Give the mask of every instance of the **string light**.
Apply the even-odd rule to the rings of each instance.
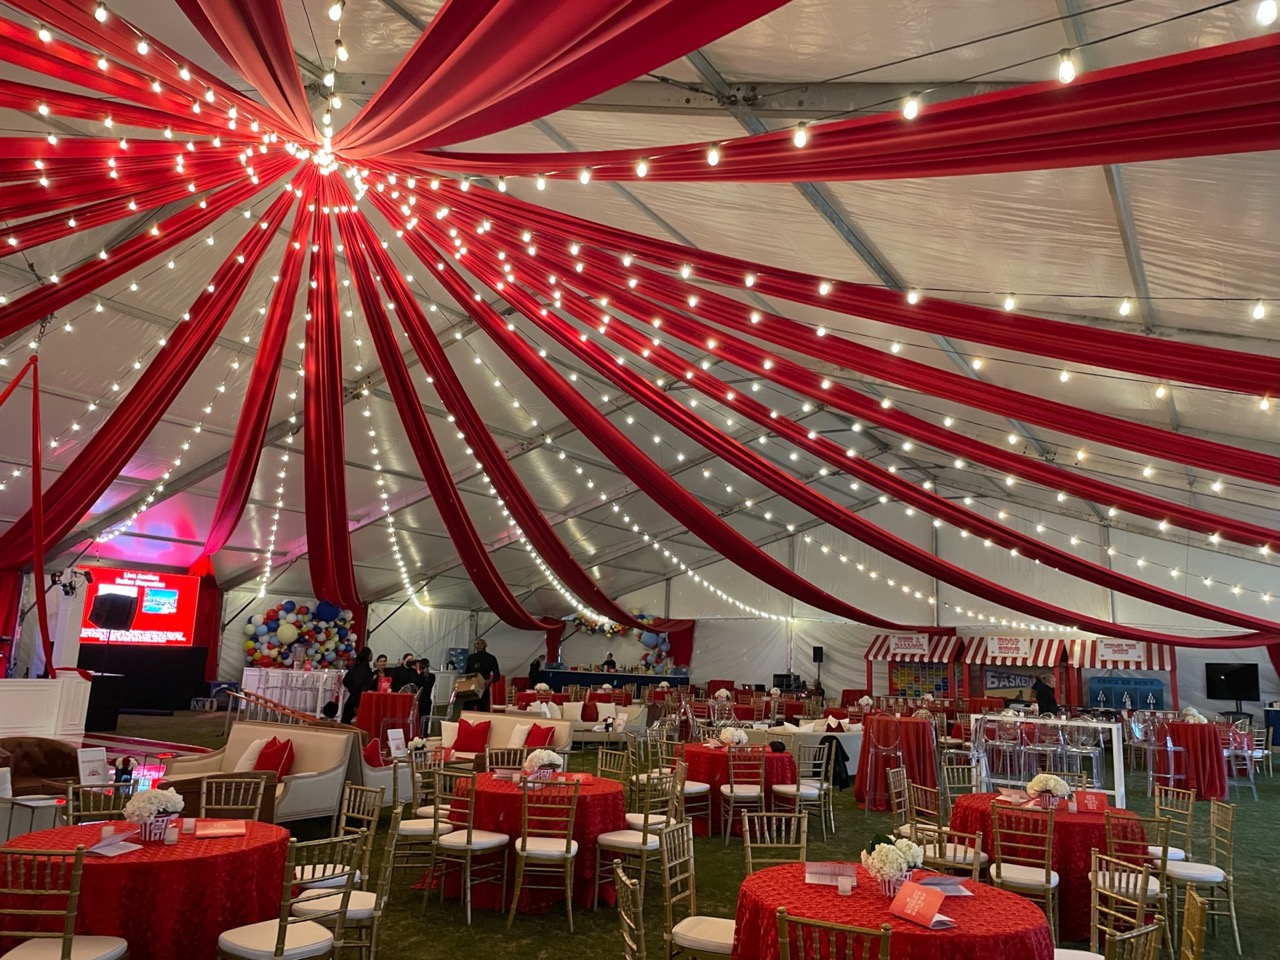
[[[1122,300],[1118,311],[1121,316],[1128,316],[1131,311],[1131,300],[1127,297]]]
[[[349,54],[340,35],[335,41],[335,55],[338,61],[347,62],[349,58]]]
[[[583,167],[580,172],[578,178],[582,185],[587,185],[591,179],[591,171],[589,167]]]
[[[343,15],[345,4],[345,0],[334,0],[328,8],[328,16],[331,21],[336,22],[340,21]]]
[[[1016,301],[1013,295],[1009,294],[1003,301],[1003,307],[1006,312],[1012,312],[1016,305]]]
[[[639,178],[644,178],[647,174],[649,167],[648,159],[642,156],[637,163],[635,168],[636,176]]]
[[[1276,0],[1262,0],[1256,9],[1255,15],[1255,19],[1258,24],[1263,27],[1268,27],[1275,23],[1277,16],[1277,4]]]
[[[802,148],[806,146],[809,138],[806,122],[799,122],[793,132],[792,141],[796,148]]]
[[[718,144],[712,143],[707,151],[706,158],[708,165],[715,166],[719,163],[721,156],[720,148]]]
[[[1259,321],[1265,318],[1266,314],[1266,309],[1264,304],[1260,299],[1254,306],[1251,313],[1252,318],[1256,321]],[[1273,13],[1276,4],[1272,3]]]
[[[902,114],[905,119],[909,121],[913,120],[918,116],[920,109],[920,102],[917,95],[913,93],[903,100],[902,107]]]
[[[98,2],[95,7],[94,14],[95,19],[100,23],[104,23],[107,21],[109,14],[105,2]]]
[[[1070,84],[1076,77],[1077,73],[1071,50],[1065,49],[1059,53],[1058,76],[1059,81],[1063,84]]]

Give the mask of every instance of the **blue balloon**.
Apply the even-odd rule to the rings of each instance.
[[[317,603],[314,611],[316,619],[320,621],[330,621],[335,619],[341,614],[341,609],[334,604],[326,600],[322,600]]]
[[[654,632],[646,631],[641,634],[640,639],[641,643],[647,648],[651,649],[657,646],[661,641],[662,635]]]
[[[664,637],[657,648],[663,653],[668,653],[671,647],[670,642]]]
[[[331,651],[324,655],[324,659],[329,662],[333,662],[336,658],[336,654]]]
[[[275,619],[267,621],[265,625],[267,626],[269,631],[273,632],[277,630],[279,625],[279,620]]]
[[[287,613],[291,613],[295,611],[297,604],[291,600],[286,600],[280,607]]]
[[[255,629],[255,633],[259,636],[265,636],[269,632],[267,627],[264,623],[259,623]]]
[[[348,636],[349,631],[345,627],[341,626],[337,628],[337,637],[344,639]]]

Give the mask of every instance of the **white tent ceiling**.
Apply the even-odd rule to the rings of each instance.
[[[1020,311],[1095,326],[1275,355],[1280,277],[1280,158],[1270,153],[986,176],[821,185],[827,216],[791,185],[552,183],[544,193],[513,180],[512,195],[617,227],[773,265],[864,283],[891,278],[931,295],[995,306],[1013,293]],[[1252,3],[1238,3],[1153,26],[1188,9],[1176,0],[986,2],[795,0],[779,11],[604,98],[456,149],[506,152],[609,148],[738,137],[755,114],[706,95],[718,85],[774,85],[763,125],[775,128],[810,114],[795,101],[872,103],[904,91],[958,83],[935,97],[967,91],[963,81],[1010,83],[1044,79],[1062,47],[1136,30],[1086,48],[1084,67],[1094,69],[1256,35]],[[661,535],[691,569],[720,559],[635,487],[486,341],[395,240],[391,249],[416,288],[452,363],[523,482],[579,560],[615,597],[679,574],[632,529]],[[87,559],[184,567],[201,553],[246,385],[281,234],[214,350],[121,475],[68,540],[61,563],[79,554],[92,534],[123,518],[172,469],[166,489],[126,533],[88,548]],[[1261,594],[1276,589],[1272,562],[1226,544],[1205,553],[1203,539],[1124,515],[1104,527],[1106,506],[1083,503],[970,466],[957,470],[947,452],[903,445],[890,430],[851,432],[851,420],[765,386],[756,397],[873,459],[1026,528],[1043,524],[1045,538],[1164,586],[1199,591],[1191,576],[1171,582],[1168,569],[1242,584],[1240,596],[1203,595],[1254,615],[1267,613]],[[246,224],[237,212],[216,225],[213,246],[196,237],[167,269],[167,255],[137,270],[135,292],[125,278],[59,312],[40,348],[45,433],[61,440],[46,459],[46,484],[67,466],[219,264]],[[357,579],[368,601],[406,596],[382,520],[380,493],[387,490],[412,581],[434,605],[476,608],[483,603],[461,568],[381,381],[354,291],[342,289],[355,314],[343,350],[349,387],[372,386],[346,407],[346,479]],[[772,310],[945,369],[1140,422],[1277,454],[1276,410],[1260,410],[1258,397],[1160,383],[1073,365],[1065,382],[1053,362],[775,301]],[[934,584],[821,525],[665,427],[534,332],[528,332],[614,421],[728,522],[825,588],[887,615],[919,622],[920,604],[835,565],[840,552],[931,596]],[[964,542],[837,476],[818,477],[819,464],[778,441],[752,447],[833,497],[944,557],[1040,596],[1101,616],[1112,614],[1104,592],[1007,556],[994,567],[979,542]],[[1276,489],[1233,480],[1215,492],[1217,475],[1090,443],[1086,471],[1117,484],[1273,528],[1280,527]],[[483,540],[509,583],[535,613],[565,609],[518,542],[442,412],[440,401],[410,360],[420,397]],[[439,3],[410,0],[349,0],[341,32],[351,56],[338,75],[347,100],[339,125],[407,52]],[[283,451],[302,453],[301,435],[285,443],[300,352],[301,318],[297,318],[271,420],[275,430],[243,520],[214,566],[226,586],[253,583],[262,570]],[[963,434],[1068,464],[1081,441],[841,371],[840,380],[933,421],[952,415]],[[135,221],[93,229],[0,262],[0,290],[11,298],[146,224]],[[295,456],[287,466],[271,593],[308,595],[301,467]],[[0,530],[29,507],[28,486],[9,477],[27,464],[28,398],[22,394],[0,410]],[[243,90],[172,3],[117,0],[111,7]],[[312,85],[320,52],[329,60],[336,31],[317,2],[284,1],[296,52]],[[799,613],[786,598],[718,562],[710,576],[744,601],[772,613]],[[747,443],[758,435],[706,401],[697,410]],[[47,120],[6,110],[7,130],[45,132]],[[29,331],[0,346],[12,369],[27,350]],[[680,577],[670,613],[692,612]],[[745,372],[721,365],[725,380],[747,381]],[[5,67],[0,77],[33,81],[24,71]],[[1264,320],[1251,316],[1258,297],[1269,304]],[[1139,304],[1127,317],[1117,311],[1124,296]],[[566,459],[540,442],[550,432]]]

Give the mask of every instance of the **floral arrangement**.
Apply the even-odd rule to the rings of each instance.
[[[1184,722],[1199,724],[1205,724],[1209,722],[1207,717],[1203,716],[1195,706],[1188,706],[1182,709],[1182,714]]]
[[[865,695],[859,699],[858,704],[864,711],[871,709],[874,704],[873,700],[869,695]]]
[[[530,752],[522,766],[522,771],[527,777],[541,770],[561,770],[563,765],[563,759],[560,754],[548,749],[538,749]]]
[[[781,692],[778,687],[772,687],[769,692],[771,697],[776,697],[780,696]]]
[[[865,869],[878,880],[898,881],[906,878],[913,869],[921,867],[923,863],[923,849],[907,838],[894,838],[887,835],[875,835],[861,853],[861,862]]]
[[[149,823],[158,817],[178,814],[184,809],[184,799],[172,788],[163,790],[149,789],[138,792],[126,803],[123,812],[126,820],[132,823],[139,824]]]
[[[600,688],[601,692],[609,692],[613,690],[612,684],[606,683],[602,684]]]
[[[533,688],[535,692],[549,692],[550,690],[549,684],[540,682],[536,684]]]
[[[427,742],[424,738],[416,737],[408,741],[406,745],[407,749],[411,752],[415,752],[425,750],[427,746]]]
[[[925,702],[931,702],[935,699],[933,694],[927,692],[922,695],[922,700]]]
[[[722,729],[719,735],[720,741],[730,746],[740,746],[748,743],[748,738],[746,732],[740,728],[732,727],[727,727]]]
[[[725,688],[720,688],[714,695],[714,699],[724,701],[730,700],[732,695],[729,690]]]
[[[1061,778],[1051,774],[1041,773],[1032,778],[1025,788],[1028,795],[1033,798],[1038,797],[1043,794],[1048,794],[1055,798],[1066,798],[1070,793],[1069,785]]]
[[[664,690],[670,689],[670,683],[667,681],[662,681],[657,685],[658,689]]]

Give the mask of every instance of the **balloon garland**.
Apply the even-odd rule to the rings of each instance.
[[[297,660],[307,669],[314,667],[345,669],[355,657],[358,637],[351,629],[354,613],[322,599],[309,606],[286,600],[278,605],[248,618],[244,628],[245,639],[244,646],[247,665],[262,667],[292,667]]]
[[[646,652],[639,657],[641,666],[650,669],[656,673],[662,673],[666,671],[668,655],[670,651],[670,644],[668,634],[651,631],[638,632],[638,638],[641,644],[646,648]],[[635,618],[643,623],[652,622],[658,618],[643,613],[635,612]]]
[[[579,613],[574,616],[573,621],[581,632],[609,637],[617,636],[628,629],[617,623],[609,620],[599,621],[590,620]]]

